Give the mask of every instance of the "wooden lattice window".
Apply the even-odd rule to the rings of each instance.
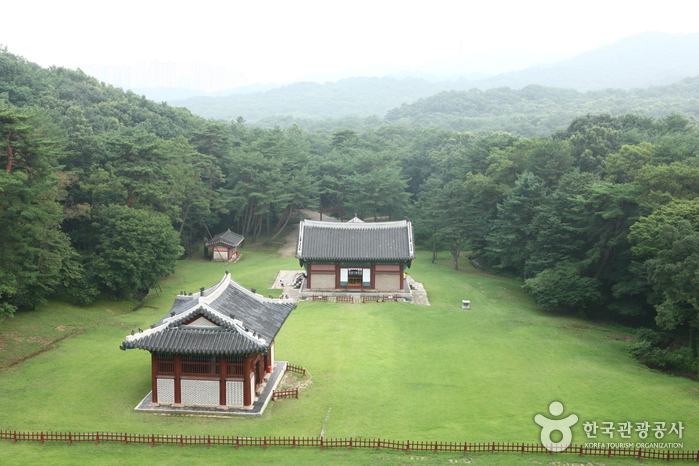
[[[219,369],[218,356],[204,355],[181,355],[182,365],[182,375],[215,375],[219,374]]]
[[[165,354],[161,353],[157,355],[156,361],[158,374],[167,375],[174,375],[175,371],[174,366],[174,355],[170,354]]]

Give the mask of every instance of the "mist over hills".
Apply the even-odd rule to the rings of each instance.
[[[699,34],[644,33],[632,36],[615,43],[566,59],[490,76],[474,75],[474,69],[461,68],[470,74],[455,79],[438,81],[423,67],[413,72],[421,77],[412,77],[410,71],[383,77],[354,77],[326,83],[303,82],[290,84],[279,88],[241,94],[246,90],[230,91],[232,95],[210,95],[167,101],[173,105],[187,107],[191,112],[207,118],[225,119],[243,116],[248,122],[256,122],[278,116],[288,116],[305,119],[383,116],[389,111],[444,91],[465,91],[475,88],[485,91],[491,89],[505,87],[516,90],[535,85],[574,90],[579,93],[607,89],[634,89],[673,83],[699,74]],[[439,64],[442,72],[455,69],[443,61]]]

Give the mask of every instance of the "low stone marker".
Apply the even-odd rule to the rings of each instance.
[[[470,300],[462,300],[462,305],[461,309],[471,309],[470,306]]]

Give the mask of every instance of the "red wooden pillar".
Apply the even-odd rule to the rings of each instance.
[[[272,356],[271,353],[271,349],[268,349],[268,353],[264,355],[264,370],[265,374],[267,373],[268,369],[268,368],[273,366]]]
[[[219,403],[222,407],[227,405],[226,392],[227,363],[227,357],[223,356],[219,356],[219,369],[220,383],[219,381],[220,389],[219,396],[220,400]]]
[[[174,383],[174,404],[181,404],[181,386],[182,360],[181,355],[174,355],[174,370],[175,374]]]
[[[152,402],[157,404],[158,400],[157,382],[158,364],[158,357],[156,353],[151,353],[152,359]]]
[[[243,383],[243,402],[244,406],[248,406],[252,405],[253,395],[251,388],[251,377],[255,377],[252,371],[252,361],[251,356],[245,356],[243,362],[243,372],[244,376]]]
[[[261,384],[264,380],[265,371],[266,367],[264,363],[264,358],[261,354],[257,354],[257,359],[255,367],[256,369],[256,384]]]

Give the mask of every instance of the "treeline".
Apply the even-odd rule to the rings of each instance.
[[[699,101],[696,97],[699,90],[699,77],[694,77],[669,85],[629,90],[615,89],[581,92],[576,90],[530,85],[518,90],[505,87],[486,90],[473,89],[466,91],[445,91],[389,111],[385,117],[386,124],[401,124],[417,127],[435,126],[456,131],[504,131],[527,137],[548,135],[555,131],[563,130],[576,117],[580,115],[604,113],[619,116],[630,113],[663,119],[673,113],[699,118]]]
[[[174,262],[204,238],[230,227],[255,242],[260,236],[273,237],[282,232],[298,206],[317,206],[322,195],[361,215],[389,215],[408,200],[399,161],[380,139],[362,140],[350,133],[307,135],[297,127],[265,129],[247,127],[241,117],[229,123],[208,122],[184,109],[157,103],[99,82],[81,72],[58,68],[43,69],[4,50],[0,52],[0,240],[0,317],[9,316],[18,310],[33,308],[58,292],[80,303],[89,303],[101,294],[122,298],[140,297],[174,269]]]
[[[638,358],[658,368],[696,373],[699,263],[699,129],[687,118],[673,114],[660,119],[638,115],[589,115],[577,118],[564,129],[544,137],[524,137],[505,132],[468,133],[445,129],[385,125],[358,130],[337,127],[309,132],[293,125],[287,129],[250,127],[242,117],[227,123],[209,121],[103,84],[79,72],[58,68],[42,69],[6,52],[0,53],[0,310],[2,316],[33,307],[57,292],[84,304],[103,294],[116,297],[140,296],[173,270],[174,262],[204,237],[230,228],[254,241],[282,233],[298,207],[334,206],[365,219],[412,217],[418,241],[435,253],[448,250],[456,267],[465,252],[476,266],[523,279],[523,286],[546,311],[584,314],[591,319],[613,320],[645,329],[632,349]]]
[[[518,138],[504,132],[481,137],[457,133],[428,153],[421,163],[413,163],[413,180],[421,178],[414,206],[415,223],[423,240],[432,244],[433,250],[450,249],[455,267],[463,250],[477,266],[522,279],[524,288],[546,310],[646,327],[633,347],[634,356],[653,367],[693,374],[697,372],[697,336],[699,297],[699,130],[685,118],[675,115],[659,120],[632,114],[618,117],[589,115],[575,119],[567,129],[544,138]]]
[[[613,116],[621,116],[629,113],[656,118],[664,118],[673,114],[681,114],[695,121],[699,116],[699,77],[692,77],[673,84],[632,90],[610,89],[583,92],[571,89],[529,85],[521,89],[503,87],[484,90],[473,88],[466,90],[449,90],[421,97],[416,100],[405,100],[401,105],[375,115],[359,113],[321,118],[305,114],[300,107],[287,113],[267,116],[259,119],[255,124],[262,127],[289,127],[296,124],[310,131],[328,130],[339,126],[362,131],[366,129],[397,125],[415,128],[438,128],[461,132],[505,132],[524,137],[545,136],[564,129],[578,116],[589,114],[609,114]],[[362,99],[358,93],[358,102]]]

